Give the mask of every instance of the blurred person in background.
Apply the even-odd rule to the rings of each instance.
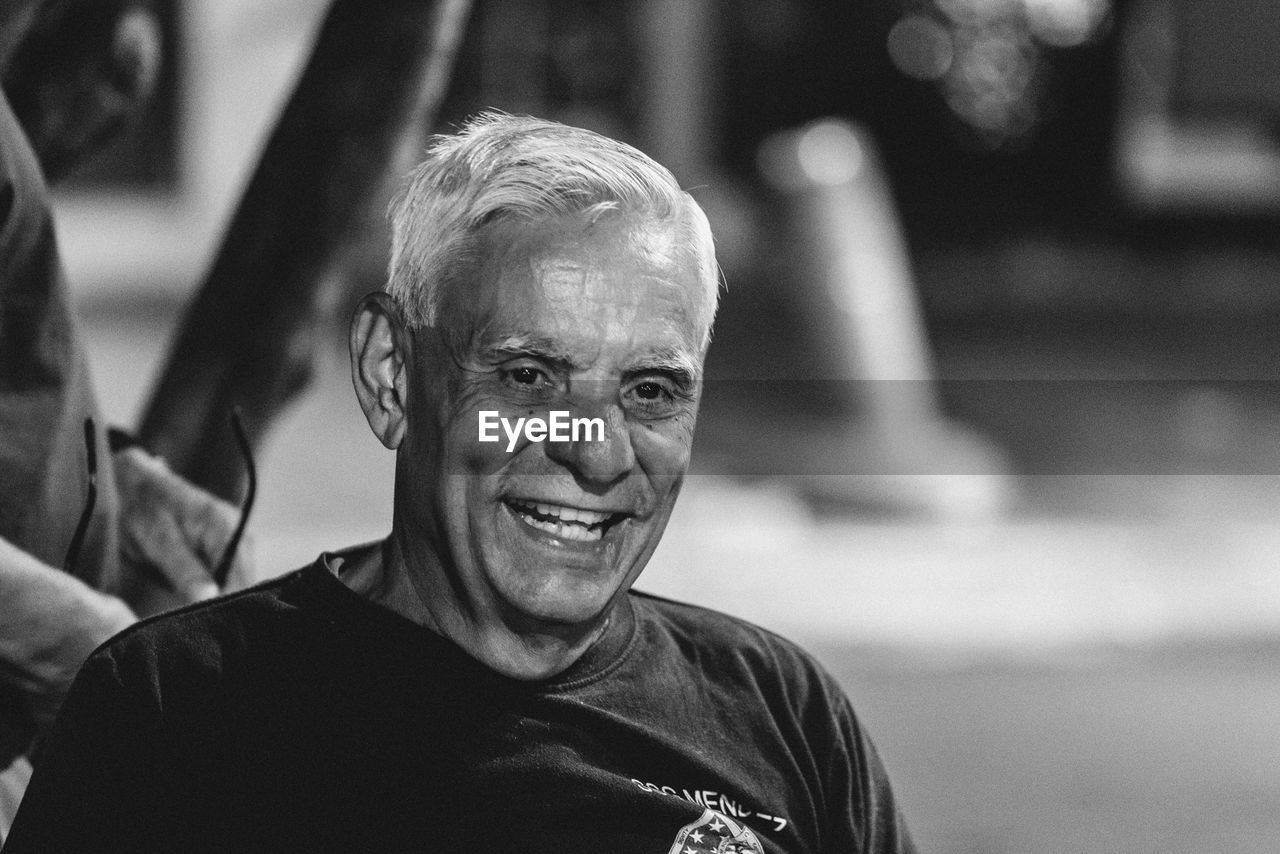
[[[587,131],[533,119],[487,114],[435,142],[394,206],[390,283],[361,301],[351,327],[352,372],[357,396],[374,435],[397,454],[392,531],[386,540],[321,555],[314,564],[247,591],[139,625],[93,654],[66,700],[5,851],[465,850],[540,852],[909,852],[913,849],[882,765],[839,686],[812,658],[788,641],[734,617],[631,591],[662,535],[687,471],[718,289],[717,267],[707,218],[669,172],[633,148]],[[600,425],[567,437],[530,427],[556,411]],[[484,440],[484,417],[503,419],[505,436]]]
[[[209,571],[221,557],[238,520],[235,509],[187,483],[122,434],[95,430],[96,496],[90,499],[90,467],[83,423],[97,415],[85,353],[79,341],[59,262],[46,179],[65,173],[114,134],[150,92],[158,62],[158,30],[141,2],[80,3],[0,1],[0,70],[5,84],[0,99],[0,840],[6,833],[29,775],[33,746],[48,728],[78,668],[95,647],[142,616],[207,598],[219,592]],[[243,585],[251,570],[238,557],[229,576],[231,586]],[[93,508],[83,532],[76,533],[86,505]]]

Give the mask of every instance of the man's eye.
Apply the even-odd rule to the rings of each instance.
[[[626,396],[632,409],[638,413],[653,417],[664,417],[672,413],[680,398],[669,382],[655,379],[646,379],[635,383],[627,389]]]
[[[518,367],[511,370],[508,375],[511,380],[517,384],[533,386],[541,384],[546,378],[542,371],[538,369],[530,367]]]
[[[522,363],[505,367],[498,372],[501,382],[512,394],[519,395],[522,400],[542,400],[555,393],[558,385],[555,377],[544,368],[532,364]]]
[[[664,399],[669,396],[667,390],[661,385],[655,382],[644,382],[637,385],[634,390],[636,396],[643,400],[650,401],[656,401]]]

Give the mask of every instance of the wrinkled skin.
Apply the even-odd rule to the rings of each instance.
[[[546,678],[568,667],[604,631],[614,606],[638,576],[661,537],[688,467],[700,390],[705,329],[697,318],[705,284],[672,233],[615,213],[596,221],[577,215],[535,222],[503,221],[488,226],[469,279],[446,292],[435,327],[406,331],[385,294],[365,298],[353,328],[353,364],[358,395],[376,435],[398,453],[394,529],[371,597],[450,638],[497,672],[523,679]],[[505,442],[478,442],[479,412],[488,410],[512,420],[567,409],[572,417],[599,418],[605,424],[604,438],[574,442],[522,441],[509,453]]]
[[[242,540],[233,558],[224,588],[220,590],[212,575],[231,539],[240,516],[236,508],[173,473],[163,461],[136,447],[114,453],[115,478],[120,502],[120,552],[124,582],[123,598],[142,616],[158,613],[248,586],[255,574],[251,564],[252,545]]]

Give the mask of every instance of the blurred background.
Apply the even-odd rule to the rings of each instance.
[[[432,131],[489,106],[582,124],[637,144],[673,169],[711,215],[727,284],[711,356],[693,477],[640,587],[729,611],[807,643],[841,679],[880,746],[923,852],[1275,852],[1280,832],[1280,405],[1275,325],[1280,316],[1280,6],[1247,0],[489,0],[472,8]],[[115,424],[138,425],[177,330],[322,24],[326,0],[156,0],[166,51],[157,97],[129,135],[57,188],[58,231],[105,415]],[[367,430],[349,387],[344,326],[356,296],[379,286],[385,250],[380,200],[352,237],[302,346],[311,379],[260,444],[258,505],[250,525],[263,578],[308,563],[318,551],[384,535],[390,522],[392,460]],[[406,135],[409,162],[424,137]]]

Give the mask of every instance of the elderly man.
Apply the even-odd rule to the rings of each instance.
[[[630,591],[663,533],[688,464],[718,281],[708,221],[667,171],[633,149],[586,131],[531,119],[486,115],[436,143],[395,206],[390,285],[358,306],[351,335],[354,387],[372,430],[397,456],[393,526],[386,541],[334,553],[266,585],[131,628],[92,657],[78,677],[35,773],[6,851],[111,851],[896,852],[913,850],[876,754],[835,682],[796,646],[732,617]]]

